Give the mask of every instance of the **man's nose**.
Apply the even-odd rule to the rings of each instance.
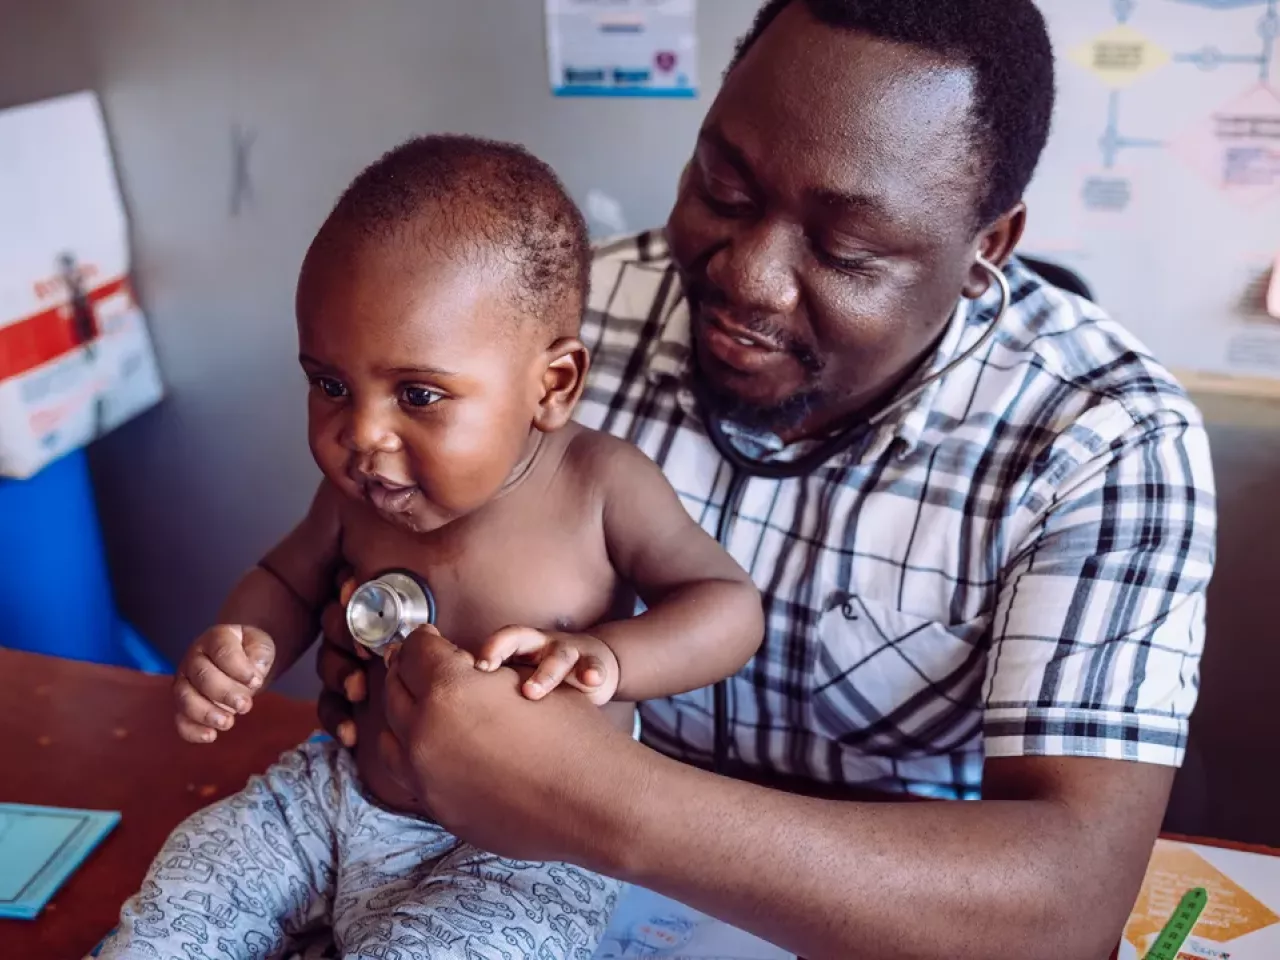
[[[707,265],[707,278],[728,297],[732,306],[773,314],[789,314],[797,307],[800,295],[794,264],[796,254],[794,241],[784,229],[761,222],[744,228],[710,258]]]
[[[377,404],[366,402],[353,405],[350,416],[339,438],[345,448],[355,453],[364,454],[397,452],[401,447],[400,439],[394,428],[392,412]]]

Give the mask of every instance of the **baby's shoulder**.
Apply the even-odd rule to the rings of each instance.
[[[575,434],[569,439],[564,456],[565,465],[579,481],[604,494],[612,496],[625,496],[627,491],[651,484],[667,484],[666,480],[660,468],[641,450],[630,442],[607,433],[574,424]]]
[[[593,481],[601,481],[618,473],[636,469],[637,464],[656,468],[645,454],[633,444],[603,431],[596,430],[577,424],[573,424],[568,428],[574,432],[567,439],[564,455],[564,464],[577,475]]]

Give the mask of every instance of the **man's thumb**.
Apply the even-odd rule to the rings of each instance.
[[[458,647],[441,635],[433,625],[425,625],[414,630],[401,645],[396,655],[397,664],[402,671],[427,671],[433,674],[454,669],[474,669],[475,659],[471,653]]]

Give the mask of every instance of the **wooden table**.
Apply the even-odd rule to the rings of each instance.
[[[0,919],[0,958],[7,960],[78,960],[115,926],[122,902],[139,888],[145,870],[173,828],[190,813],[240,789],[251,774],[264,770],[283,751],[305,739],[317,727],[314,704],[267,693],[257,696],[253,711],[213,745],[187,745],[176,736],[169,693],[170,678],[0,649],[0,770],[0,801],[121,811],[122,821],[63,887],[38,919],[28,921]]]
[[[211,746],[182,743],[174,729],[168,679],[130,671],[0,649],[0,701],[4,708],[0,731],[0,801],[121,811],[123,820],[67,882],[36,921],[0,920],[0,960],[78,960],[115,926],[121,903],[137,890],[148,865],[173,828],[190,813],[240,789],[249,776],[267,768],[281,752],[304,740],[316,727],[314,704],[267,693],[258,696],[252,713],[238,721],[236,729]],[[1278,851],[1194,838],[1170,837],[1188,842],[1231,847],[1276,855]]]

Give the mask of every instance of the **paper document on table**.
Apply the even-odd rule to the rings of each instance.
[[[120,819],[118,813],[9,804],[0,804],[0,918],[33,919],[68,878]]]
[[[593,960],[622,960],[626,958],[659,958],[663,960],[795,960],[795,956],[744,932],[645,889],[632,887],[625,894]]]
[[[1136,960],[1145,956],[1184,894],[1191,889],[1202,886],[1208,893],[1207,904],[1177,956],[1182,960],[1276,960],[1280,955],[1280,858],[1235,850],[1162,840],[1157,842],[1140,895],[1128,923],[1118,960]]]

